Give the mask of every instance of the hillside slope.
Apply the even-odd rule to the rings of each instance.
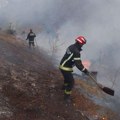
[[[54,67],[52,62],[51,61],[49,56],[42,50],[37,48],[33,49],[29,49],[26,43],[22,40],[18,39],[15,37],[4,33],[0,33],[0,72],[0,109],[0,120],[87,120],[92,119],[92,120],[97,118],[96,115],[100,115],[99,118],[106,117],[106,120],[119,120],[117,114],[113,113],[111,110],[107,109],[95,104],[91,100],[84,96],[84,94],[80,93],[77,87],[74,90],[72,95],[73,99],[73,103],[69,104],[64,101],[63,98],[63,91],[61,90],[62,82],[62,78],[63,79],[58,69]],[[85,83],[79,82],[76,81],[77,85],[82,86],[82,90],[85,86],[90,90],[89,86]],[[98,114],[98,111],[102,111],[102,112]]]

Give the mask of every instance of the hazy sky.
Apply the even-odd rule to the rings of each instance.
[[[38,22],[38,26],[42,27],[42,29],[46,30],[48,33],[55,34],[56,30],[59,34],[60,40],[67,41],[70,45],[78,35],[82,35],[86,37],[87,41],[87,45],[84,48],[85,54],[86,52],[87,57],[91,59],[95,57],[95,60],[97,57],[99,52],[106,49],[106,45],[108,49],[110,45],[110,47],[115,47],[114,51],[117,46],[119,49],[119,38],[120,22],[119,24],[120,19],[119,15],[120,7],[120,1],[118,0],[98,0],[74,0],[76,1],[70,0],[19,0],[0,0],[0,22],[2,26],[4,22],[6,26],[8,24],[7,23],[13,22],[17,25],[15,26],[28,25],[33,25]]]
[[[67,46],[73,43],[74,43],[74,39],[79,35],[81,35],[85,36],[87,40],[87,44],[83,47],[82,58],[83,59],[93,60],[94,61],[101,62],[105,68],[101,69],[101,73],[104,73],[104,75],[108,74],[115,74],[116,70],[120,70],[120,63],[119,65],[120,58],[120,54],[119,56],[120,50],[120,14],[120,0],[0,0],[0,26],[2,27],[6,26],[11,22],[15,24],[16,28],[20,27],[21,26],[27,26],[27,27],[36,25],[41,28],[42,28],[43,31],[37,36],[37,40],[39,44],[46,48],[48,48],[49,45],[48,40],[53,40],[58,34],[59,38],[59,44],[64,43],[60,48],[59,56],[62,56],[64,53]],[[116,81],[120,83],[119,80],[120,76],[116,76],[118,77]],[[99,69],[100,66],[95,69]],[[48,42],[48,47],[47,45]]]
[[[36,26],[41,29],[39,36],[37,33],[37,44],[46,49],[50,52],[50,45],[51,41],[54,41],[57,36],[59,40],[57,44],[59,46],[58,51],[55,51],[59,57],[57,58],[59,62],[64,53],[67,47],[75,41],[75,38],[81,35],[85,36],[87,40],[87,44],[83,47],[82,56],[82,60],[86,59],[92,61],[94,65],[94,69],[98,71],[98,81],[103,84],[109,87],[113,86],[111,81],[115,80],[115,84],[112,89],[115,89],[116,98],[117,96],[116,103],[119,108],[119,101],[120,96],[119,94],[120,90],[119,86],[120,86],[120,57],[119,52],[120,54],[120,0],[0,0],[0,27],[4,28],[9,26],[9,23],[13,23],[16,29],[22,27],[29,30],[29,27],[33,27],[33,30]]]

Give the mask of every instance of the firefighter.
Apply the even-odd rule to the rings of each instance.
[[[61,61],[60,64],[59,68],[64,78],[64,84],[62,88],[64,91],[64,98],[65,100],[69,99],[72,91],[72,89],[74,85],[74,79],[72,74],[73,70],[73,66],[76,66],[79,70],[87,75],[89,75],[89,71],[83,66],[80,56],[81,58],[81,56],[80,52],[82,51],[82,47],[85,43],[86,45],[86,39],[82,36],[80,36],[75,39],[75,43],[71,45],[67,48],[66,52]]]
[[[31,28],[30,31],[27,36],[26,40],[29,40],[29,47],[30,49],[32,45],[34,47],[35,46],[34,42],[35,36],[36,38],[35,32],[34,34]]]

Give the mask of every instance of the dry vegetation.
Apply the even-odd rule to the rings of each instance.
[[[29,49],[25,41],[16,38],[16,37],[2,33],[0,33],[0,72],[0,94],[1,92],[0,99],[0,120],[90,120],[86,116],[93,119],[94,116],[98,114],[99,118],[104,116],[108,119],[105,120],[118,120],[117,115],[108,109],[95,104],[92,100],[89,99],[79,92],[79,87],[74,89],[72,96],[73,100],[71,104],[66,103],[63,99],[63,91],[61,90],[62,82],[62,77],[58,69],[54,67],[50,59],[45,52],[37,48],[33,49]],[[76,81],[77,86],[79,85],[82,89],[86,89],[95,95],[97,95],[95,88],[91,88],[86,85],[86,83]],[[97,111],[104,111],[100,113]]]

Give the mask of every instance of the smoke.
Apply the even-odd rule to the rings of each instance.
[[[86,59],[92,61],[94,65],[96,70],[100,73],[98,79],[107,85],[112,86],[112,82],[116,79],[115,83],[113,87],[117,91],[119,91],[119,86],[120,84],[119,79],[119,75],[120,63],[119,65],[120,57],[119,55],[120,51],[120,41],[119,43],[120,35],[120,17],[119,13],[120,9],[120,1],[118,0],[91,0],[74,0],[76,1],[70,0],[30,0],[0,0],[0,27],[7,26],[10,22],[15,23],[17,28],[21,27],[26,28],[31,28],[39,27],[41,30],[37,38],[37,42],[40,46],[44,47],[49,50],[50,44],[49,42],[58,38],[60,39],[57,43],[58,49],[57,54],[60,60],[64,53],[66,48],[71,44],[74,43],[74,39],[79,35],[85,36],[87,40],[87,45],[83,46],[82,59]],[[118,96],[119,92],[117,92]]]
[[[83,59],[96,60],[100,58],[100,56],[104,54],[104,63],[115,68],[120,66],[119,65],[119,60],[120,58],[118,54],[119,54],[119,35],[120,23],[119,25],[120,17],[119,18],[120,1],[118,0],[113,0],[115,1],[109,0],[110,1],[104,0],[99,1],[93,0],[88,0],[80,1],[82,0],[77,0],[74,2],[71,0],[37,0],[32,1],[30,0],[0,0],[0,20],[1,18],[0,24],[1,26],[6,25],[7,25],[11,22],[15,24],[16,24],[17,27],[33,27],[35,26],[40,27],[44,32],[45,30],[49,40],[49,36],[53,37],[53,38],[58,34],[61,41],[61,43],[65,42],[64,46],[61,46],[62,51],[59,54],[62,56],[66,48],[69,44],[73,43],[75,38],[79,35],[83,35],[85,36],[87,40],[87,44],[84,48],[83,55]]]

